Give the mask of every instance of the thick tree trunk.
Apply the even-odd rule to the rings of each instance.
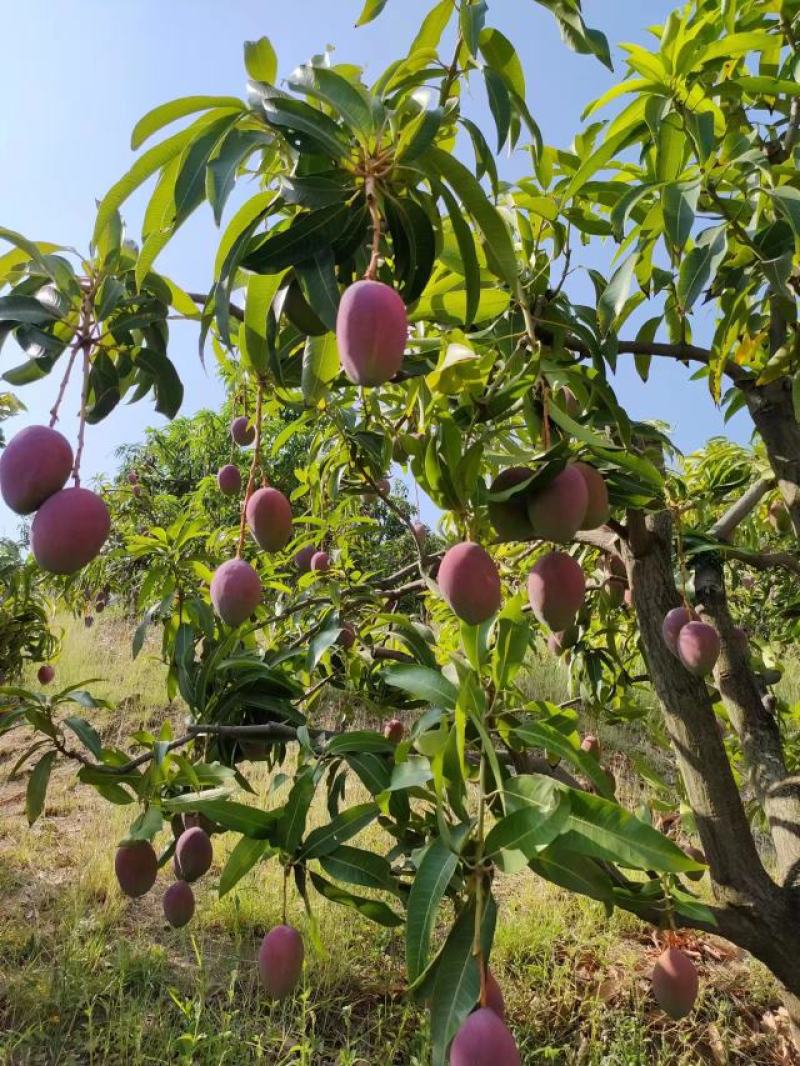
[[[646,516],[636,511],[628,513],[629,540],[621,544],[650,678],[661,703],[664,718],[709,865],[713,893],[718,902],[716,931],[763,961],[792,996],[800,998],[800,892],[779,886],[770,878],[761,862],[716,722],[712,702],[705,682],[687,672],[663,642],[661,627],[665,614],[681,602],[674,583],[672,551],[672,522],[668,511]]]
[[[795,417],[792,396],[792,382],[787,376],[765,385],[757,386],[748,384],[742,386],[751,417],[764,443],[781,492],[788,508],[795,534],[800,537],[800,425]]]
[[[698,609],[704,620],[712,624],[721,637],[722,649],[715,671],[715,679],[733,726],[739,737],[752,786],[769,822],[775,852],[779,880],[785,885],[800,886],[800,779],[790,777],[787,771],[777,721],[764,705],[760,688],[748,660],[747,650],[735,630],[728,606],[721,558],[713,552],[699,556],[695,569],[695,589]]]

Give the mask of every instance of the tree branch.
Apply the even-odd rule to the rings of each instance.
[[[722,516],[708,531],[709,536],[720,541],[727,541],[737,527],[752,511],[766,494],[775,487],[776,480],[773,476],[769,478],[763,478],[753,484]]]

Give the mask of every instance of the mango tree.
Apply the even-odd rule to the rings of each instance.
[[[368,86],[357,68],[321,54],[278,81],[278,60],[267,38],[245,45],[248,98],[194,96],[152,110],[134,128],[134,150],[161,134],[100,202],[89,253],[81,258],[6,230],[0,326],[27,354],[5,379],[20,386],[61,370],[51,425],[23,431],[2,454],[0,482],[8,503],[34,515],[31,550],[41,565],[70,579],[101,552],[110,525],[105,501],[80,485],[80,458],[91,431],[122,400],[153,394],[158,411],[174,416],[184,389],[169,355],[169,316],[197,320],[201,357],[210,346],[231,390],[234,444],[249,449],[238,524],[209,530],[186,514],[169,529],[131,536],[113,547],[116,559],[147,558],[172,688],[189,708],[183,735],[138,736],[139,753],[105,748],[87,718],[60,711],[88,693],[10,690],[1,728],[34,730],[28,810],[36,818],[56,756],[78,760],[80,780],[137,811],[116,859],[121,888],[133,897],[149,890],[172,855],[181,885],[208,869],[207,829],[239,835],[219,883],[224,894],[261,861],[279,861],[312,916],[314,892],[388,927],[405,926],[409,991],[430,1005],[434,1062],[520,1062],[488,964],[498,915],[494,879],[522,869],[641,917],[665,932],[653,992],[676,1018],[692,1008],[697,974],[679,947],[681,927],[717,932],[750,951],[775,973],[798,1020],[798,791],[783,727],[736,629],[726,595],[726,564],[797,572],[796,553],[734,542],[735,532],[769,492],[780,491],[794,533],[800,532],[800,430],[795,411],[795,251],[798,228],[796,3],[695,1],[655,30],[655,49],[627,48],[630,74],[590,110],[631,95],[614,119],[591,124],[568,148],[546,146],[526,102],[524,71],[512,44],[491,22],[487,3],[441,1],[427,14],[409,51]],[[617,400],[609,373],[629,353],[645,378],[651,357],[695,363],[718,403],[751,411],[768,461],[711,515],[688,496],[691,477],[668,472],[669,441],[657,427],[632,420]],[[580,737],[575,709],[530,697],[523,682],[525,655],[547,637],[558,653],[572,644],[581,701],[593,713],[629,713],[638,685],[655,690],[700,845],[679,844],[618,804],[595,741]],[[208,292],[189,293],[154,269],[158,254],[205,201],[221,225],[232,188],[245,181],[251,193],[224,223]],[[349,550],[367,507],[393,513],[414,560],[390,573]],[[293,750],[294,776],[286,801],[267,809],[235,799],[252,746],[274,766]],[[302,966],[303,941],[285,925],[269,933],[258,958],[266,990],[277,999],[290,993]],[[594,272],[595,302],[579,305],[569,295],[574,236],[612,238],[620,245],[610,278]],[[390,493],[389,466],[399,462],[442,511],[443,554]],[[385,733],[320,722],[333,687],[391,714]],[[606,38],[584,24],[578,0],[544,0],[571,47],[609,62]],[[69,373],[81,373],[83,402],[75,452],[55,427]],[[288,496],[269,484],[271,460],[299,433],[309,441]],[[489,135],[499,149],[529,143],[533,172],[513,185],[501,179]],[[155,176],[138,243],[126,237],[120,212],[131,193]],[[496,128],[488,135],[462,109],[465,86],[483,82]],[[754,797],[769,826],[775,857],[758,852],[742,796]],[[716,308],[712,345],[694,344],[691,313],[701,300]],[[191,890],[172,888],[164,909],[178,925],[192,916]],[[374,821],[386,832],[384,854],[349,843]],[[330,822],[305,829],[315,794],[325,792]],[[434,950],[431,935],[440,913],[453,914],[447,938]],[[652,313],[631,340],[624,327],[643,303]],[[708,864],[711,900],[686,883]],[[275,417],[285,423],[267,451],[262,426]],[[388,4],[369,0],[361,21],[376,18]],[[371,798],[352,802],[356,782]]]

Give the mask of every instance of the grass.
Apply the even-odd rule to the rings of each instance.
[[[404,995],[403,932],[378,928],[350,911],[319,899],[314,902],[322,954],[309,948],[303,990],[285,1005],[270,1005],[259,991],[253,962],[262,933],[281,918],[282,880],[276,862],[260,866],[220,901],[215,886],[233,841],[216,836],[214,868],[198,887],[197,916],[186,930],[169,930],[160,914],[160,894],[169,882],[169,870],[160,873],[157,889],[140,901],[128,901],[118,893],[113,873],[114,847],[130,820],[130,809],[108,806],[64,769],[54,776],[44,817],[29,830],[23,814],[25,780],[0,784],[4,816],[0,847],[0,1062],[2,1066],[188,1063],[210,1066],[268,1063],[272,1066],[428,1066],[429,1050],[425,1012]],[[527,874],[496,881],[501,913],[492,965],[505,992],[510,1020],[525,1062],[588,1066],[662,1066],[703,1062],[749,1064],[790,1063],[776,988],[766,971],[713,938],[688,941],[701,972],[701,999],[690,1019],[674,1024],[657,1010],[649,994],[648,971],[657,948],[651,932],[627,914],[606,915],[601,905],[566,893]],[[164,706],[161,665],[146,653],[131,664],[129,632],[123,623],[106,614],[91,631],[67,622],[64,651],[57,665],[59,684],[101,674],[111,678],[125,709],[96,723],[106,735],[127,732],[181,710]],[[555,699],[563,690],[564,678],[541,663],[530,681],[537,693]],[[249,774],[263,806],[279,803],[262,765]],[[0,750],[0,771],[5,778],[15,755],[7,746]],[[294,900],[289,918],[308,934],[308,923]],[[312,819],[325,819],[321,804]],[[374,827],[363,838],[377,840]]]

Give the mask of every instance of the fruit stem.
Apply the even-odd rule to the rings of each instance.
[[[72,346],[66,370],[60,385],[56,399],[54,404],[50,411],[50,415],[49,428],[53,428],[58,421],[60,408],[71,374],[72,370],[78,351],[81,346],[80,341],[76,341]]]
[[[486,1006],[486,963],[483,951],[481,934],[484,908],[483,875],[483,865],[486,797],[486,756],[482,752],[480,761],[479,774],[479,790],[476,863],[474,875],[475,879],[475,922],[473,938],[473,954],[478,961],[480,980],[480,1006]]]
[[[375,190],[375,178],[371,175],[367,175],[365,179],[365,192],[368,209],[371,217],[372,229],[372,241],[370,262],[364,277],[370,280],[375,280],[377,275],[380,252],[381,226],[381,218]]]
[[[236,554],[236,558],[240,558],[244,547],[246,524],[246,508],[254,489],[257,471],[261,469],[261,462],[260,457],[261,451],[262,415],[264,384],[259,378],[256,401],[255,424],[255,439],[254,448],[245,495],[242,503],[239,536]]]
[[[86,405],[88,389],[89,365],[89,341],[84,339],[81,344],[83,355],[83,374],[81,391],[79,424],[76,453],[73,469],[73,479],[76,487],[80,487],[80,468],[84,447],[86,416]]]

